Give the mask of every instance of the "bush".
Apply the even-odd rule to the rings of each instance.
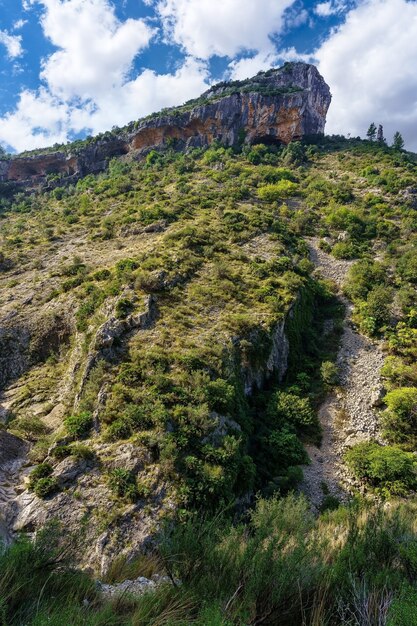
[[[53,477],[49,476],[44,478],[39,479],[34,486],[33,490],[36,496],[40,498],[45,498],[55,493],[58,489],[58,485],[57,480]]]
[[[62,445],[58,445],[54,448],[53,449],[51,453],[56,459],[61,460],[71,455],[71,447],[68,445],[64,445],[60,444]]]
[[[321,377],[323,381],[326,385],[332,386],[337,384],[339,380],[339,373],[338,368],[336,364],[330,361],[326,361],[321,364],[320,371]]]
[[[337,259],[353,259],[356,255],[356,250],[353,242],[347,241],[343,241],[335,244],[331,251],[332,255]]]
[[[64,423],[69,434],[76,438],[82,438],[88,436],[93,424],[91,413],[87,412],[83,412],[77,415],[72,415],[65,419]]]
[[[34,468],[30,474],[29,479],[29,490],[34,490],[36,485],[39,480],[50,476],[53,471],[53,467],[48,463],[41,463]]]
[[[129,314],[133,310],[134,306],[131,300],[127,298],[123,298],[119,300],[118,301],[116,305],[116,317],[120,319],[122,319],[126,318]]]
[[[125,439],[129,438],[132,434],[132,425],[131,421],[120,418],[112,423],[107,429],[105,433],[105,439],[111,441],[116,441],[121,439]]]
[[[399,260],[397,264],[397,270],[399,274],[403,280],[408,281],[412,283],[417,283],[417,250],[413,249],[403,254]]]
[[[350,268],[344,288],[346,294],[351,300],[361,299],[365,299],[369,291],[377,285],[385,282],[386,274],[386,268],[380,263],[371,261],[366,259],[367,260],[361,260],[356,263]]]
[[[316,425],[317,419],[315,413],[312,408],[308,398],[301,397],[293,393],[284,391],[278,391],[274,396],[269,408],[270,415],[274,413],[278,422],[283,425],[287,424],[298,429],[306,428]]]
[[[367,295],[366,301],[360,303],[358,316],[361,329],[367,335],[373,336],[383,331],[390,320],[391,316],[391,312],[392,294],[391,290],[382,285],[377,285],[375,288],[370,290]]]
[[[109,477],[109,485],[116,496],[127,499],[134,502],[138,497],[138,493],[135,478],[131,472],[125,469],[117,468],[110,472]]]
[[[374,442],[363,442],[352,447],[345,455],[346,462],[356,477],[362,480],[383,496],[398,495],[404,495],[417,488],[417,458],[411,453],[405,452],[396,446],[383,446]]]
[[[48,463],[42,463],[37,466],[32,471],[29,477],[29,490],[34,492],[39,498],[45,498],[58,490],[58,485],[56,479],[52,477],[53,467]]]
[[[402,445],[411,450],[415,450],[417,446],[417,387],[402,387],[388,392],[384,400],[388,408],[383,415],[383,421],[384,435],[388,441]]]
[[[56,525],[49,525],[35,534],[33,543],[27,537],[18,537],[10,547],[0,549],[0,626],[17,626],[23,624],[33,626],[60,626],[66,624],[81,624],[96,625],[117,622],[92,621],[80,610],[97,598],[97,593],[94,581],[85,574],[70,568],[69,554],[73,538],[67,534],[60,534]],[[77,615],[72,619],[69,608],[78,607]]]
[[[258,195],[260,199],[269,202],[274,202],[279,200],[293,195],[297,192],[298,188],[297,184],[289,180],[282,180],[277,183],[263,186],[258,189]]]
[[[80,444],[74,444],[70,447],[71,455],[79,460],[92,461],[95,459],[95,454],[93,450],[86,445]]]

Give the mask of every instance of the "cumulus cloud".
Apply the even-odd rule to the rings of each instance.
[[[321,72],[331,88],[333,98],[328,117],[327,132],[359,135],[363,136],[371,121],[383,124],[386,137],[390,139],[398,128],[407,139],[407,148],[417,150],[417,74],[415,70],[417,63],[417,3],[404,0],[367,0],[347,14],[345,22],[339,26],[315,53]]]
[[[40,89],[38,93],[25,90],[21,92],[17,106],[14,112],[8,114],[0,119],[0,140],[6,144],[19,151],[29,148],[37,148],[56,143],[61,143],[66,140],[67,124],[69,113],[67,105],[57,100],[45,89]]]
[[[253,76],[260,71],[264,71],[274,67],[278,67],[287,61],[292,62],[298,62],[300,61],[308,63],[312,62],[312,55],[300,53],[293,47],[267,53],[259,53],[253,56],[239,59],[232,61],[228,67],[228,77],[233,80],[242,80]]]
[[[133,60],[138,53],[148,45],[155,31],[142,19],[129,19],[122,23],[116,17],[113,6],[105,0],[72,0],[64,2],[57,0],[31,0],[44,6],[46,10],[41,21],[45,36],[59,49],[44,61],[41,78],[46,81],[51,92],[65,98],[79,97],[84,99],[94,97],[122,84],[131,67]]]
[[[108,129],[115,125],[122,125],[160,108],[173,105],[191,98],[207,88],[208,71],[205,63],[188,57],[173,72],[159,75],[147,69],[136,76],[131,75],[133,61],[136,55],[147,46],[156,32],[144,19],[129,19],[123,22],[117,19],[113,5],[105,0],[29,0],[30,5],[41,4],[45,9],[40,21],[45,35],[58,49],[43,61],[41,76],[44,85],[37,91],[22,90],[16,109],[0,119],[0,140],[18,151],[65,141],[71,132],[88,132],[97,133]]]
[[[11,35],[8,31],[4,30],[0,30],[0,43],[6,47],[8,57],[11,59],[17,58],[23,54],[22,41],[22,37],[19,35]]]
[[[188,57],[174,73],[158,74],[148,69],[145,70],[134,79],[126,82],[119,88],[114,88],[96,98],[94,107],[82,107],[74,108],[71,113],[71,126],[76,132],[88,127],[93,133],[106,130],[115,125],[122,125],[128,122],[165,107],[173,106],[188,100],[206,90],[208,86],[208,70],[205,64],[200,61]]]
[[[167,39],[183,47],[189,55],[206,60],[214,55],[233,57],[241,51],[271,51],[272,47],[270,36],[280,31],[283,27],[285,10],[293,4],[294,0],[224,0],[216,3],[211,0],[159,0],[155,6],[162,21]]]
[[[229,68],[230,78],[233,80],[242,80],[253,76],[262,70],[266,70],[274,66],[277,62],[277,56],[275,52],[271,52],[269,53],[259,53],[253,56],[239,59],[231,62],[228,67]]]
[[[317,4],[314,9],[314,13],[320,17],[327,17],[338,14],[342,13],[348,9],[348,8],[354,4],[354,0],[330,0],[328,1],[324,1]]]

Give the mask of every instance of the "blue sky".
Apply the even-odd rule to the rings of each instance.
[[[331,88],[333,100],[328,117],[327,132],[364,136],[370,122],[383,123],[388,141],[397,129],[403,133],[408,149],[417,149],[417,4],[414,0],[85,0],[0,0],[0,144],[12,151],[41,147],[106,130],[115,125],[122,125],[163,107],[178,104],[198,95],[214,82],[225,79],[244,78],[287,60],[304,60],[316,64]]]

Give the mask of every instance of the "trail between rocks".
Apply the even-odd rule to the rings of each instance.
[[[304,468],[304,479],[300,489],[309,499],[314,510],[318,510],[327,493],[343,501],[347,499],[349,490],[349,475],[342,461],[342,455],[345,449],[354,443],[378,437],[378,415],[374,407],[381,395],[382,387],[380,379],[380,372],[384,359],[380,342],[372,341],[357,332],[351,321],[353,306],[340,292],[352,262],[336,259],[318,248],[318,239],[311,238],[307,240],[310,252],[310,258],[323,278],[334,280],[339,289],[339,297],[345,308],[344,326],[337,358],[340,380],[340,387],[336,392],[329,394],[319,409],[319,418],[322,428],[322,443],[320,447],[310,446],[305,447],[312,463]]]

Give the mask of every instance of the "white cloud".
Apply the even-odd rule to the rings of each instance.
[[[366,0],[363,4],[349,12],[344,23],[336,29],[315,54],[319,63],[319,69],[330,86],[333,95],[333,99],[328,116],[327,132],[359,135],[363,136],[371,121],[384,124],[385,136],[390,139],[395,131],[400,130],[405,138],[407,147],[417,150],[417,74],[415,70],[417,63],[417,3],[404,0]]]
[[[20,19],[16,21],[15,21],[13,25],[13,29],[14,31],[19,30],[29,22],[26,20]]]
[[[270,51],[272,47],[270,35],[279,33],[283,27],[285,10],[293,4],[294,0],[234,0],[222,0],[218,2],[211,0],[158,0],[157,11],[161,18],[167,39],[183,47],[188,54],[198,58],[207,59],[214,55],[234,57],[240,51]]]
[[[9,58],[13,59],[18,57],[23,54],[22,41],[22,37],[19,35],[11,35],[5,30],[0,30],[0,44],[2,44],[6,47],[7,53]]]
[[[322,17],[326,17],[331,15],[335,13],[336,12],[333,5],[332,6],[332,2],[328,1],[330,2],[322,2],[316,5],[314,11],[318,16]]]
[[[0,119],[0,140],[19,151],[65,141],[70,133],[86,130],[93,133],[107,130],[114,125],[121,126],[132,120],[164,107],[178,104],[198,95],[208,87],[208,72],[206,63],[187,56],[174,72],[158,75],[150,70],[145,70],[136,76],[132,76],[133,59],[149,42],[156,31],[143,19],[121,21],[117,19],[113,5],[106,0],[29,0],[26,8],[40,3],[44,8],[41,23],[45,36],[59,49],[43,61],[41,75],[43,86],[37,91],[24,90],[21,94],[16,109]]]
[[[268,69],[276,65],[277,61],[277,54],[272,52],[270,53],[259,53],[251,57],[243,58],[238,60],[232,61],[229,65],[230,79],[235,80],[242,80],[256,75],[259,71]]]
[[[63,143],[66,139],[66,123],[68,119],[68,107],[51,96],[44,88],[37,93],[25,90],[21,94],[15,111],[0,119],[0,140],[4,143],[19,151],[29,148],[37,148],[56,143]]]
[[[113,6],[106,0],[71,0],[64,2],[57,0],[31,0],[43,5],[46,9],[41,21],[45,36],[59,49],[44,61],[41,78],[46,81],[51,92],[64,98],[91,98],[105,93],[110,89],[121,86],[131,68],[133,60],[138,53],[148,45],[155,31],[142,19],[129,19],[122,23],[116,17]]]
[[[331,0],[329,1],[324,1],[317,4],[314,9],[314,13],[320,17],[327,17],[341,13],[345,11],[352,2],[352,1],[348,2],[348,0]]]
[[[114,88],[96,98],[94,107],[74,108],[71,113],[71,126],[76,132],[88,127],[94,133],[107,130],[114,125],[122,125],[165,107],[177,105],[194,97],[207,89],[208,70],[205,64],[194,59],[188,58],[174,73],[158,74],[148,69],[144,71],[134,79],[126,82],[119,88]]]
[[[229,72],[228,76],[233,80],[242,80],[253,76],[262,70],[267,70],[273,67],[280,67],[285,61],[294,62],[303,61],[301,62],[312,63],[312,56],[306,54],[298,53],[294,47],[285,49],[282,49],[278,52],[276,51],[268,53],[259,53],[251,57],[238,59],[233,61],[229,64]]]
[[[308,22],[310,18],[307,9],[300,9],[296,6],[287,10],[285,16],[285,25],[287,32],[293,28],[297,28],[302,25]]]

